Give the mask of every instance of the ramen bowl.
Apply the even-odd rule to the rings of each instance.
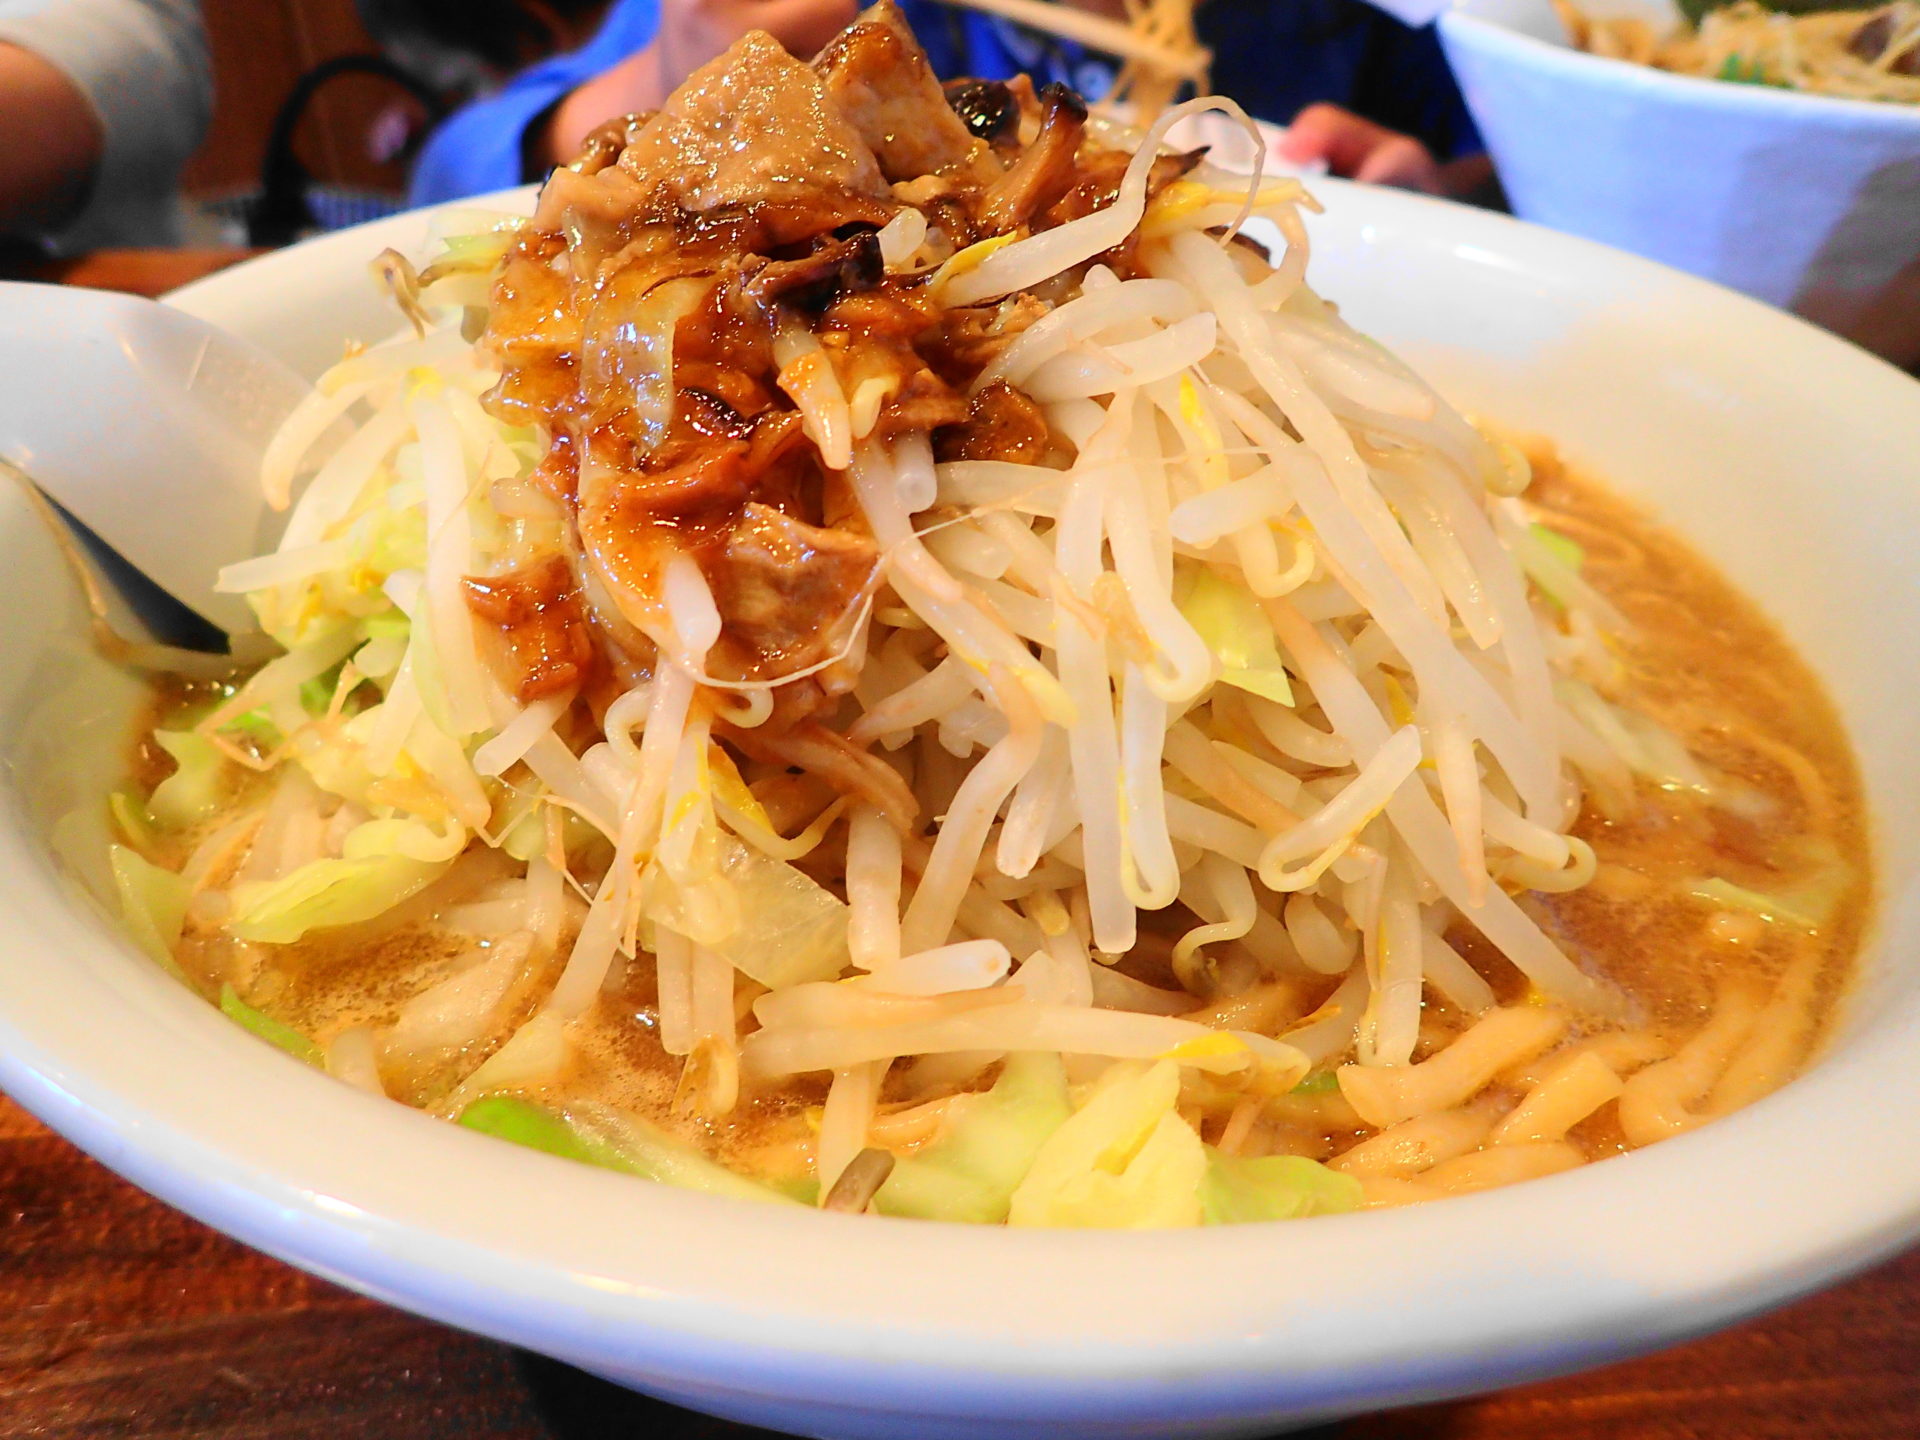
[[[1802,1079],[1734,1116],[1649,1149],[1544,1180],[1421,1207],[1278,1224],[1160,1233],[1012,1232],[757,1206],[667,1189],[498,1143],[342,1086],[259,1043],[159,972],[89,897],[105,840],[101,799],[120,773],[139,689],[94,656],[62,557],[18,496],[0,492],[0,597],[22,620],[0,663],[0,1083],[39,1116],[137,1184],[247,1243],[364,1293],[706,1411],[818,1437],[1246,1435],[1365,1409],[1506,1385],[1625,1357],[1731,1322],[1864,1266],[1920,1231],[1920,766],[1912,745],[1920,597],[1907,552],[1920,523],[1920,385],[1825,333],[1721,289],[1590,243],[1424,198],[1327,182],[1315,228],[1315,281],[1360,326],[1407,352],[1467,409],[1558,437],[1566,453],[1679,528],[1769,610],[1824,678],[1852,731],[1876,814],[1881,911],[1836,1042]],[[335,356],[344,337],[394,328],[366,281],[365,259],[382,246],[417,247],[432,220],[416,214],[263,258],[180,293],[175,303],[249,334],[311,372]]]
[[[1664,262],[1798,312],[1909,367],[1920,359],[1920,106],[1850,100],[1686,76],[1575,51],[1549,0],[1462,0],[1439,21],[1444,47],[1517,215]],[[1642,15],[1663,31],[1679,19],[1669,0],[1591,0],[1593,15]]]

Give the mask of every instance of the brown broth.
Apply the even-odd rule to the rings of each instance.
[[[1538,488],[1543,518],[1587,547],[1585,574],[1636,626],[1617,648],[1627,676],[1622,692],[1634,708],[1669,729],[1710,771],[1740,781],[1773,809],[1765,818],[1744,819],[1691,794],[1640,785],[1634,814],[1616,824],[1588,808],[1575,828],[1607,866],[1626,872],[1580,891],[1536,901],[1570,951],[1634,996],[1653,1029],[1690,1032],[1709,1008],[1715,979],[1737,966],[1771,984],[1793,960],[1816,956],[1823,1026],[1845,981],[1870,911],[1872,882],[1864,803],[1858,772],[1839,718],[1819,681],[1760,610],[1680,540],[1596,486],[1560,478]],[[1808,938],[1781,924],[1765,925],[1758,939],[1717,939],[1708,932],[1715,910],[1673,889],[1686,876],[1718,876],[1759,892],[1790,892],[1820,866],[1803,852],[1814,837],[1826,841],[1850,873],[1828,924]],[[1615,881],[1651,880],[1646,895],[1615,894]]]

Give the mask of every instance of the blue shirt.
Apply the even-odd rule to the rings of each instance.
[[[571,91],[651,43],[659,26],[658,0],[616,0],[593,39],[579,49],[550,57],[516,74],[498,91],[463,107],[433,130],[416,161],[410,183],[410,201],[422,205],[508,188],[531,178],[523,174],[523,140],[530,123]]]
[[[1215,50],[1213,84],[1261,117],[1283,123],[1314,100],[1336,102],[1420,139],[1443,158],[1477,150],[1480,145],[1430,26],[1416,32],[1359,0],[1212,0],[1197,11],[1201,38]],[[431,134],[413,170],[411,200],[422,205],[503,188],[530,178],[523,173],[523,138],[530,123],[575,88],[651,43],[659,25],[658,0],[616,0],[589,44],[538,63],[515,76],[500,90],[459,110]],[[1006,78],[1025,71],[1042,84],[1055,79],[1096,97],[1113,82],[1113,64],[1072,44],[1023,29],[1001,19],[927,0],[901,0],[937,75]]]

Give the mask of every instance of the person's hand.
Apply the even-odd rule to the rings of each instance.
[[[659,30],[653,43],[574,90],[556,106],[529,148],[530,158],[542,165],[562,164],[572,159],[587,135],[604,122],[620,115],[656,109],[692,72],[722,54],[749,30],[763,29],[791,53],[808,59],[855,19],[859,0],[661,0]]]
[[[1304,107],[1293,120],[1280,147],[1284,157],[1299,164],[1323,160],[1335,176],[1434,194],[1443,193],[1441,169],[1428,149],[1415,138],[1389,129],[1333,104],[1319,103]]]

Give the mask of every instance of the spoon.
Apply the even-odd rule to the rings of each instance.
[[[169,597],[228,635],[258,628],[242,597],[214,592],[219,567],[269,549],[277,523],[259,491],[259,464],[271,435],[312,387],[308,380],[251,343],[170,306],[125,294],[41,284],[0,282],[0,348],[15,357],[0,398],[0,454],[33,479],[70,517]]]

